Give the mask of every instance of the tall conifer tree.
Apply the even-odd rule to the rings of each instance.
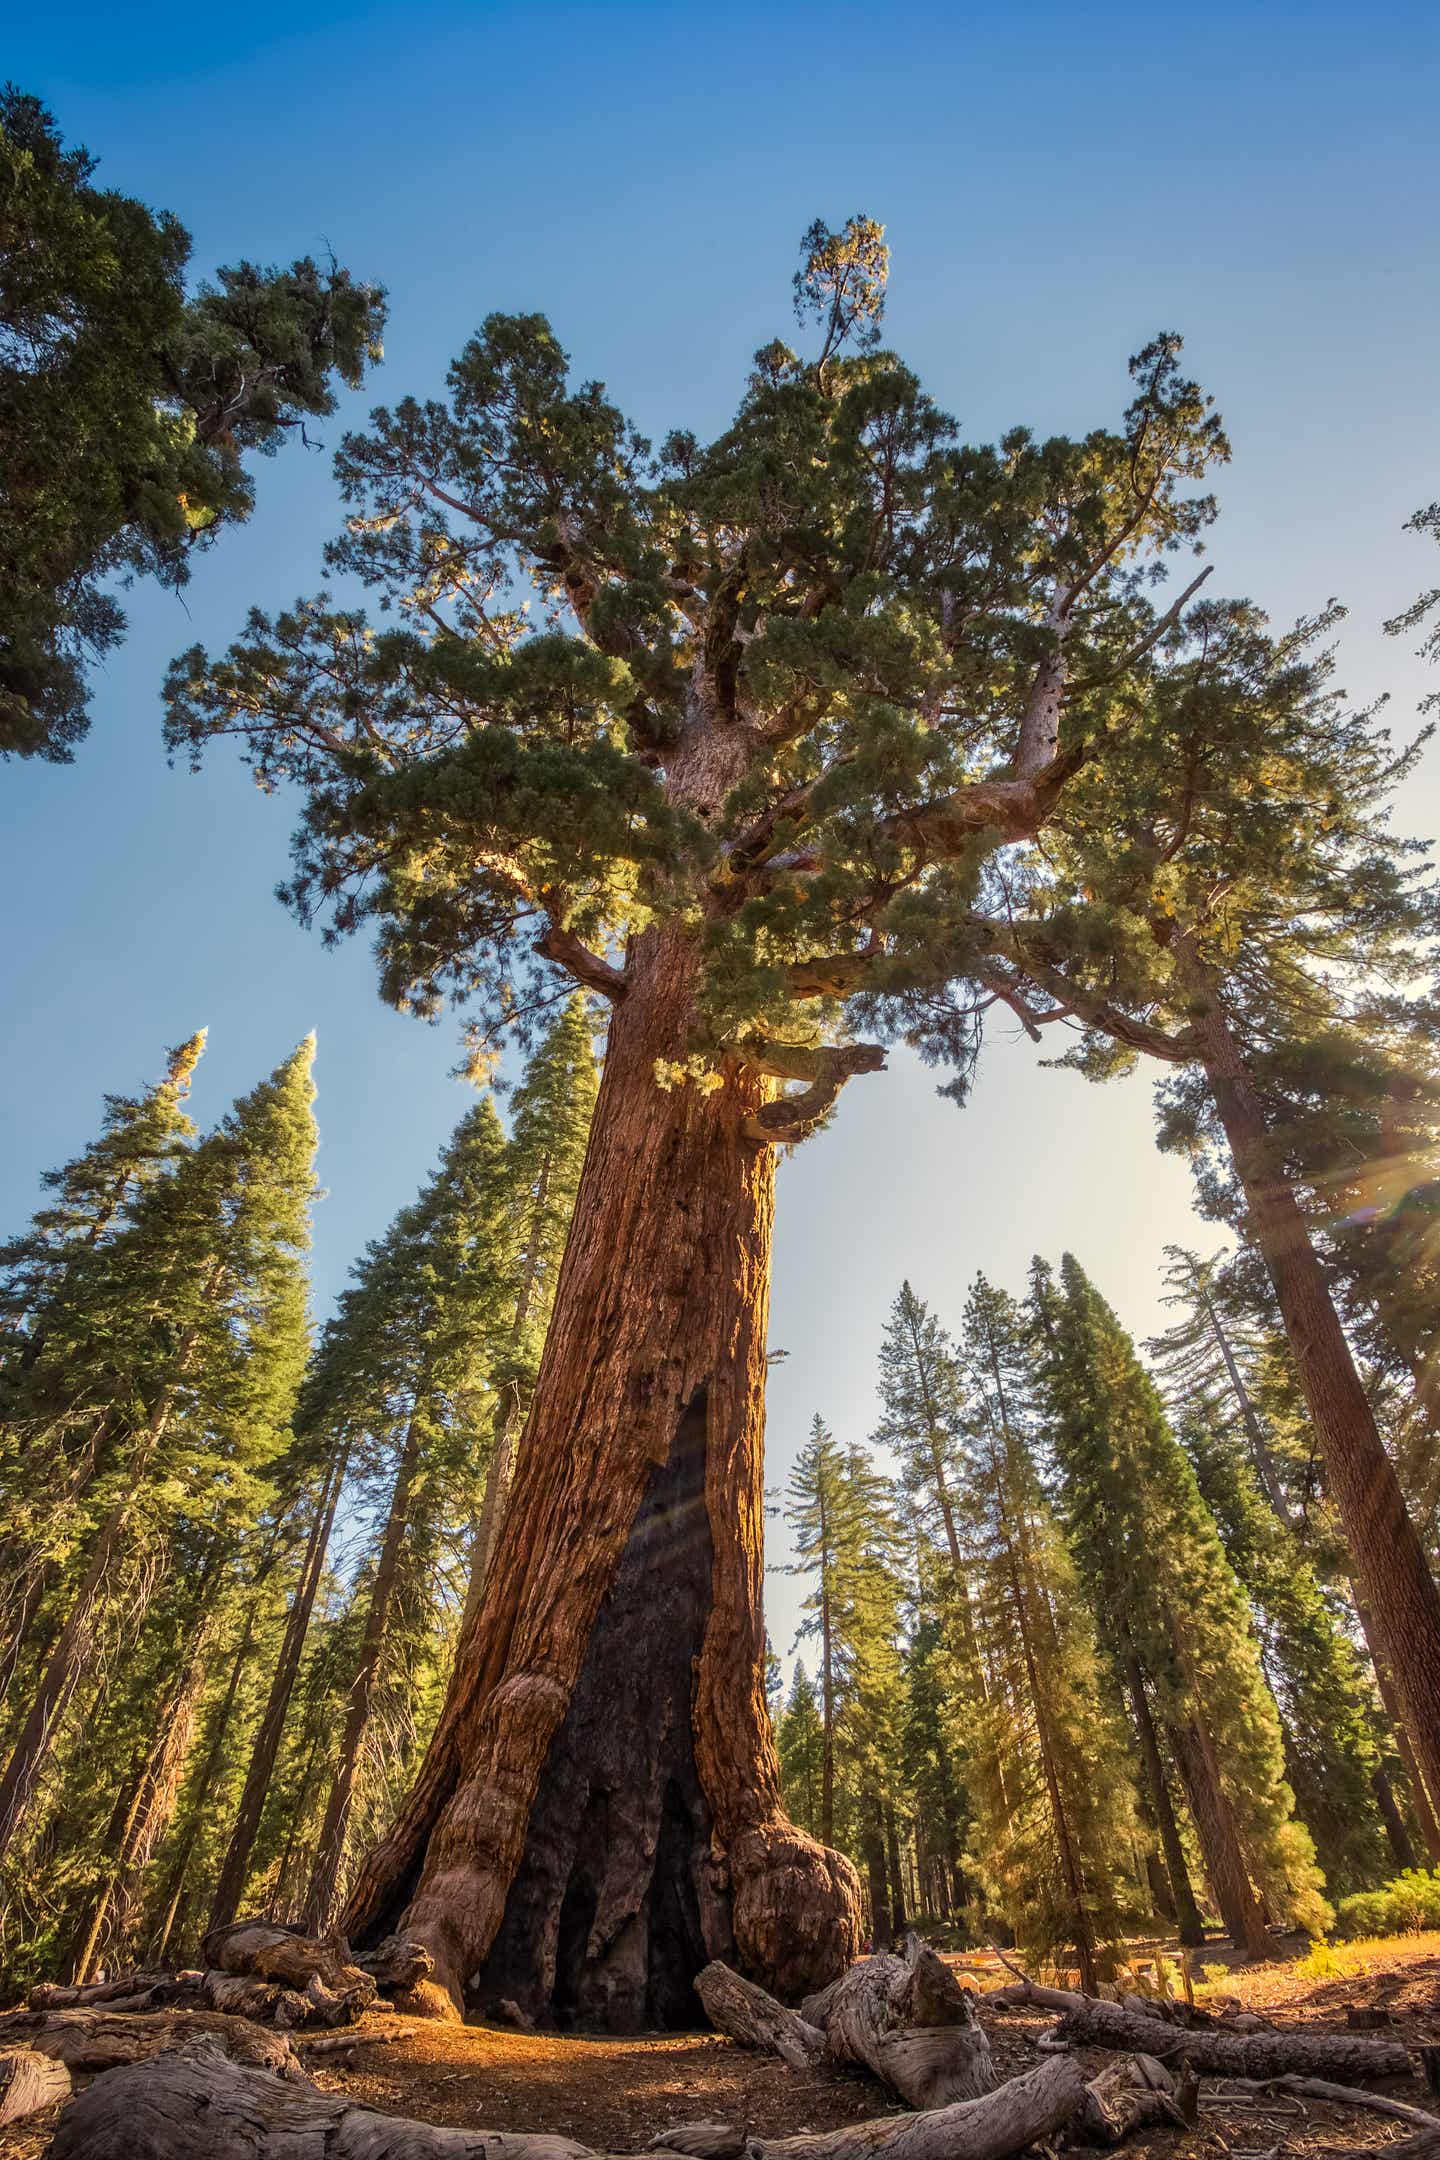
[[[1245,1602],[1189,1463],[1169,1427],[1162,1402],[1123,1328],[1072,1257],[1065,1256],[1058,1290],[1043,1263],[1036,1263],[1033,1306],[1047,1346],[1045,1385],[1068,1534],[1108,1646],[1121,1666],[1143,1673],[1176,1754],[1216,1903],[1233,1938],[1253,1956],[1267,1953],[1266,1916],[1320,1930],[1330,1917],[1309,1833],[1294,1819],[1292,1793],[1285,1782],[1281,1730]]]
[[[63,1572],[53,1592],[56,1633],[37,1673],[0,1782],[0,1853],[8,1850],[23,1823],[68,1705],[90,1669],[108,1617],[144,1591],[144,1573],[168,1566],[192,1537],[203,1548],[260,1505],[266,1476],[285,1446],[308,1345],[304,1262],[314,1181],[313,1038],[308,1038],[268,1080],[239,1100],[217,1129],[139,1193],[124,1231],[108,1244],[88,1314],[82,1353],[94,1397],[107,1411],[114,1443],[66,1520]]]
[[[1069,1552],[1044,1496],[1035,1454],[1033,1381],[1035,1354],[1019,1307],[979,1276],[967,1302],[962,1342],[973,1386],[963,1493],[979,1578],[976,1614],[981,1664],[993,1677],[987,1699],[967,1709],[974,1727],[967,1753],[982,1863],[994,1897],[1021,1941],[1041,1951],[1073,1943],[1085,1988],[1093,1992],[1099,1976],[1097,1952],[1119,1936],[1122,1913],[1137,1902],[1130,1876],[1135,1846],[1134,1804],[1117,1717],[1102,1688],[1093,1630]]]

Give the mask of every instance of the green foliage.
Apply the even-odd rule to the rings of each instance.
[[[1310,1835],[1293,1816],[1294,1796],[1286,1782],[1280,1721],[1265,1676],[1247,1605],[1191,1466],[1170,1428],[1162,1402],[1120,1323],[1071,1256],[1065,1256],[1059,1288],[1043,1263],[1036,1262],[1032,1306],[1048,1350],[1045,1379],[1065,1524],[1099,1624],[1112,1651],[1133,1650],[1155,1688],[1160,1716],[1175,1729],[1198,1720],[1218,1764],[1222,1787],[1235,1813],[1247,1864],[1271,1908],[1292,1923],[1322,1930],[1329,1916]]]
[[[802,1661],[796,1661],[789,1697],[775,1727],[782,1791],[787,1811],[795,1823],[817,1838],[821,1832],[825,1740],[824,1727],[815,1691]]]
[[[813,1579],[796,1639],[817,1642],[820,1710],[829,1775],[822,1759],[821,1824],[827,1842],[835,1838],[858,1858],[864,1838],[864,1808],[893,1787],[900,1685],[900,1632],[899,1530],[890,1490],[862,1449],[841,1450],[817,1413],[808,1443],[798,1454],[786,1492],[786,1518],[792,1529],[795,1558],[789,1572]]]
[[[774,342],[758,353],[732,424],[708,445],[679,429],[654,451],[597,383],[578,381],[544,317],[490,315],[450,368],[446,398],[379,409],[336,459],[348,520],[328,565],[371,588],[380,620],[323,593],[272,619],[257,615],[222,660],[195,650],[176,661],[167,690],[171,747],[191,754],[233,735],[264,786],[295,785],[303,797],[291,902],[336,933],[375,928],[386,996],[427,1012],[444,996],[479,999],[484,1030],[526,1023],[568,936],[613,953],[658,920],[684,931],[701,977],[691,1048],[712,1059],[761,1035],[811,1047],[866,1017],[968,1073],[981,1007],[957,982],[989,972],[992,926],[984,912],[1012,874],[998,852],[1034,832],[1078,762],[1099,755],[1158,665],[1161,620],[1145,591],[1172,551],[1197,544],[1214,506],[1198,487],[1228,446],[1207,398],[1180,372],[1178,339],[1161,336],[1132,362],[1134,398],[1118,424],[1073,441],[1012,430],[998,446],[967,446],[900,358],[876,342],[888,263],[881,227],[858,219],[806,233],[795,298],[820,339],[814,358]],[[1087,687],[1064,749],[1035,733],[1036,687],[1062,639]]]
[[[1383,1936],[1440,1929],[1440,1870],[1407,1869],[1374,1890],[1342,1898],[1337,1910],[1337,1933],[1344,1938]]]
[[[1120,1723],[1099,1666],[1093,1629],[1068,1548],[1046,1500],[1036,1460],[1041,1434],[1034,1345],[1019,1307],[979,1276],[965,1308],[962,1351],[971,1386],[963,1488],[975,1645],[970,1684],[953,1706],[977,1816],[974,1853],[992,1899],[1024,1946],[1037,1956],[1083,1941],[1086,1955],[1120,1934],[1126,1913],[1139,1910],[1133,1868],[1136,1839],[1135,1804]]]
[[[254,486],[243,457],[272,452],[286,434],[335,409],[334,379],[355,387],[381,351],[383,296],[336,266],[301,260],[281,272],[242,263],[185,296],[189,237],[176,217],[92,184],[95,162],[84,149],[66,147],[52,116],[37,99],[9,85],[0,94],[0,657],[0,752],[66,761],[87,729],[85,661],[116,643],[124,623],[109,582],[144,574],[176,587],[187,578],[189,552],[251,509]]]

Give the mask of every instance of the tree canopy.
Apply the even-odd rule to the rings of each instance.
[[[381,352],[384,296],[337,265],[301,259],[281,271],[241,261],[187,295],[184,276],[192,242],[177,216],[94,184],[96,161],[83,147],[67,147],[54,118],[38,99],[8,84],[0,93],[0,752],[67,762],[88,728],[85,662],[114,645],[124,626],[113,583],[144,574],[176,588],[186,581],[191,550],[251,509],[254,485],[246,453],[271,454],[288,435],[336,409],[335,382],[356,387]]]

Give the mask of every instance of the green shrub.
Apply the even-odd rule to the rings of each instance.
[[[1408,1869],[1376,1890],[1353,1895],[1340,1900],[1337,1915],[1337,1933],[1346,1938],[1391,1935],[1440,1928],[1440,1871]]]

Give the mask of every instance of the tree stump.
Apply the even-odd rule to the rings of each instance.
[[[802,2017],[824,2029],[830,2060],[864,2066],[914,2108],[939,2108],[992,2091],[995,2083],[989,2043],[975,2015],[972,2000],[933,1951],[912,1934],[903,1957],[885,1953],[861,1961],[802,2007]]]

